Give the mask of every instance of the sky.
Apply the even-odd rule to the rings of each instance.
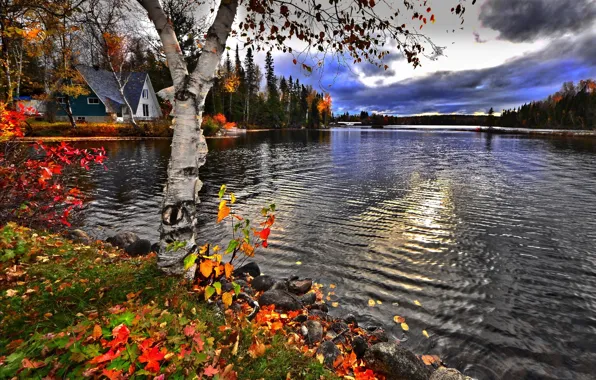
[[[435,0],[432,7],[437,19],[435,24],[428,24],[423,30],[437,45],[445,48],[442,56],[435,59],[423,58],[421,67],[414,69],[400,54],[391,54],[387,60],[388,70],[378,69],[371,65],[358,65],[347,67],[327,60],[324,70],[307,77],[292,61],[293,57],[282,53],[274,54],[277,75],[299,77],[302,83],[309,83],[319,90],[329,91],[333,99],[333,113],[338,114],[365,111],[399,116],[427,114],[465,114],[486,113],[491,106],[498,112],[535,100],[540,100],[557,91],[565,81],[576,81],[596,77],[596,0],[478,0],[474,6],[468,0],[464,25],[449,10],[454,1]],[[261,64],[264,57],[257,56]]]

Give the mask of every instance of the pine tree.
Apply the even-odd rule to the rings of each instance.
[[[257,78],[256,77],[255,65],[253,56],[251,48],[248,48],[245,58],[244,65],[245,78],[244,121],[247,125],[250,122],[251,118],[250,108],[251,100],[254,96],[255,93],[258,86],[256,82]]]
[[[276,128],[281,127],[282,121],[282,112],[280,98],[277,83],[277,79],[274,70],[274,62],[271,53],[267,52],[266,58],[265,73],[267,89],[267,120],[268,126]]]

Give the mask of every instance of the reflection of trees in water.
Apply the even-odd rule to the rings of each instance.
[[[554,147],[558,149],[567,150],[571,150],[575,152],[587,152],[596,153],[596,139],[593,137],[584,137],[579,136],[575,137],[556,137],[548,138],[547,141]]]

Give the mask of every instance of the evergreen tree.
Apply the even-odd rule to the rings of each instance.
[[[277,82],[277,78],[274,71],[274,62],[271,53],[267,52],[266,58],[265,73],[267,89],[267,122],[268,126],[275,128],[281,127],[282,123],[282,116],[283,112],[281,105]]]
[[[257,77],[256,75],[254,59],[251,48],[248,48],[245,58],[244,65],[245,90],[244,107],[244,121],[247,125],[251,120],[251,112],[250,105],[255,93],[258,88],[258,84],[256,83]]]

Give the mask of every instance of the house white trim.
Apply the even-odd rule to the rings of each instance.
[[[149,120],[158,118],[162,116],[161,110],[156,96],[151,83],[149,76],[147,75],[141,92],[139,101],[136,110],[134,114],[136,119],[141,120]],[[145,93],[148,95],[145,99],[143,96]]]

